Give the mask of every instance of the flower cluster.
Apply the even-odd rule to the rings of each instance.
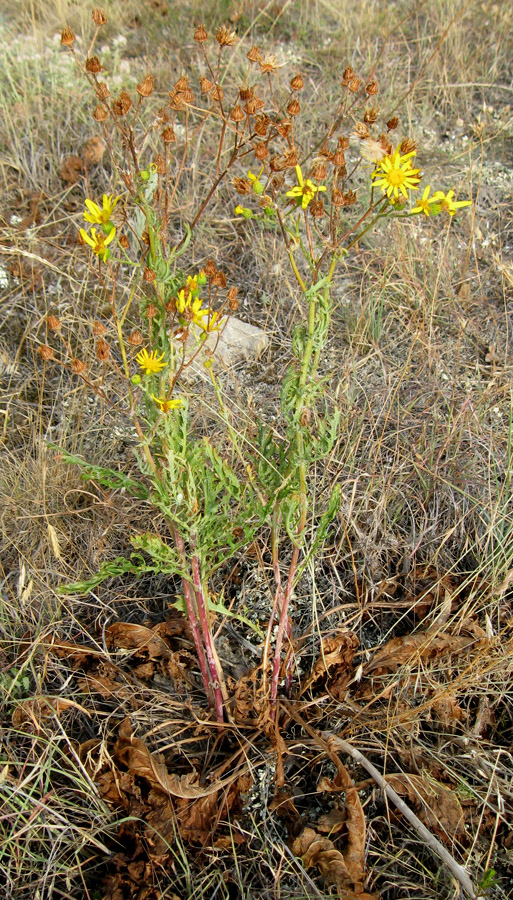
[[[205,334],[220,330],[222,322],[218,312],[214,312],[209,306],[203,307],[203,299],[199,296],[200,288],[206,283],[207,279],[205,272],[201,271],[196,275],[187,277],[184,287],[179,291],[175,301],[176,310],[179,315],[182,326],[187,329],[193,324],[198,325]]]
[[[408,191],[418,190],[422,175],[420,169],[412,167],[412,158],[417,154],[415,149],[402,153],[399,146],[394,152],[383,157],[372,174],[373,185],[382,189],[391,204],[401,204],[408,199]],[[418,214],[422,213],[427,216],[436,215],[445,209],[451,217],[455,215],[458,209],[471,205],[471,201],[454,201],[455,191],[451,190],[446,193],[438,190],[430,197],[431,186],[427,185],[424,190],[422,196],[411,210],[411,214]]]
[[[84,220],[88,223],[101,226],[101,231],[91,227],[91,235],[84,229],[80,228],[80,235],[84,243],[90,246],[96,256],[104,262],[108,260],[110,256],[109,244],[113,241],[117,231],[111,220],[113,212],[120,198],[114,198],[112,194],[103,194],[101,206],[90,199],[85,200],[86,211],[83,216]]]

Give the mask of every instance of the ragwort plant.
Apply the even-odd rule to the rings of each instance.
[[[104,194],[101,202],[87,197],[80,236],[109,304],[110,320],[93,324],[92,335],[101,372],[91,373],[76,355],[59,319],[50,315],[46,323],[61,347],[40,346],[41,358],[56,361],[81,379],[117,413],[131,421],[138,439],[135,456],[141,479],[98,466],[63,451],[66,459],[81,466],[84,476],[146,500],[167,522],[168,540],[151,533],[132,536],[133,553],[104,564],[92,578],[66,587],[67,592],[87,592],[106,578],[125,573],[168,573],[181,578],[184,610],[191,630],[206,695],[219,723],[231,717],[229,693],[213,638],[212,615],[229,611],[212,599],[209,586],[213,572],[231,556],[242,553],[264,526],[269,530],[275,593],[262,654],[259,717],[263,722],[273,716],[281,682],[290,695],[293,675],[293,638],[289,610],[295,584],[323,541],[340,504],[337,485],[321,515],[314,515],[310,484],[314,465],[328,457],[338,437],[339,415],[327,399],[327,379],[319,375],[319,362],[328,337],[332,307],[332,288],[337,268],[370,228],[387,219],[454,213],[471,202],[426,186],[419,200],[422,171],[414,166],[416,143],[410,138],[394,139],[400,122],[396,116],[383,123],[375,100],[379,87],[374,77],[363,81],[349,65],[342,74],[340,94],[328,127],[306,148],[301,145],[301,92],[305,89],[302,74],[295,74],[286,87],[279,81],[277,58],[251,47],[241,84],[230,74],[229,55],[237,40],[235,33],[221,26],[212,42],[201,24],[193,33],[201,58],[199,84],[192,87],[188,75],[179,76],[163,105],[153,107],[154,77],[147,73],[132,98],[125,89],[114,99],[93,47],[106,18],[102,9],[93,10],[96,31],[84,60],[75,52],[75,34],[67,27],[61,37],[96,96],[94,118],[101,128],[122,193]],[[238,305],[237,291],[213,259],[189,273],[178,264],[187,255],[198,222],[208,214],[210,201],[223,184],[237,194],[225,215],[239,217],[248,241],[255,226],[280,234],[297,286],[304,318],[292,333],[292,360],[281,386],[282,435],[259,424],[252,452],[242,448],[226,411],[212,365],[220,336]],[[209,183],[195,213],[177,242],[170,237],[187,185],[186,162],[204,128],[215,134],[216,148]],[[184,373],[194,363],[201,363],[211,377],[225,430],[220,441],[195,434],[189,417],[195,394],[182,389]],[[161,149],[150,149],[155,134]]]

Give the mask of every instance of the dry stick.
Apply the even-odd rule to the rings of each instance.
[[[280,704],[287,712],[327,753],[331,759],[335,748],[348,755],[363,766],[398,809],[415,829],[431,850],[436,853],[469,897],[473,900],[485,900],[475,889],[465,869],[461,866],[441,843],[425,826],[390,785],[387,784],[386,780],[370,761],[357,749],[348,742],[329,732],[323,732],[327,740],[311,727],[295,709],[293,704],[285,700],[280,700]]]

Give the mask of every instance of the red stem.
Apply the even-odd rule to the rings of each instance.
[[[211,634],[208,621],[208,613],[201,578],[199,563],[197,556],[193,554],[192,559],[192,565],[195,597],[203,638],[211,679],[212,686],[214,693],[215,706],[217,718],[219,722],[224,722],[224,714],[223,699],[220,682],[220,678],[217,666],[215,653],[213,647]]]
[[[213,705],[211,697],[211,684],[205,658],[205,653],[200,634],[198,624],[193,595],[190,583],[182,576],[182,584],[188,617],[200,668],[203,682],[209,705]],[[185,565],[185,549],[183,540],[176,527],[173,527],[173,533],[174,541],[180,555],[182,564]]]

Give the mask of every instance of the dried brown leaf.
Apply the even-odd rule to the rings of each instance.
[[[476,642],[473,638],[441,632],[427,631],[390,639],[374,656],[363,672],[364,676],[377,675],[394,672],[404,664],[421,660],[430,660],[445,655],[461,652]]]
[[[406,796],[418,813],[419,817],[430,830],[434,832],[443,840],[451,844],[456,839],[465,837],[465,827],[463,810],[455,792],[431,777],[402,773],[398,773],[386,776],[387,783],[400,795]]]
[[[114,622],[106,630],[106,637],[108,646],[113,646],[124,649],[131,650],[143,651],[149,654],[150,659],[159,658],[169,659],[171,656],[171,652],[165,641],[153,630],[145,626],[133,623],[119,622]]]
[[[81,157],[74,155],[69,155],[64,160],[59,170],[60,177],[65,181],[72,184],[76,183],[81,180],[84,170],[84,163]]]
[[[344,791],[346,795],[345,805],[346,819],[346,826],[348,838],[346,847],[344,851],[344,861],[355,888],[363,883],[364,874],[366,831],[366,823],[363,808],[357,791],[345,766],[339,761],[337,765],[337,773],[332,782],[323,776],[318,783],[318,790],[322,791],[339,792]]]
[[[63,698],[49,697],[38,697],[21,701],[12,714],[12,723],[14,727],[18,727],[30,720],[38,729],[43,719],[54,716],[60,717],[62,712],[71,708],[76,709],[90,717],[90,713],[82,706],[74,701]]]
[[[305,692],[308,688],[326,674],[331,675],[330,680],[337,683],[337,696],[344,688],[344,681],[346,686],[352,676],[354,655],[359,643],[358,637],[353,632],[343,632],[343,633],[323,639],[320,654],[314,665],[311,673],[302,686],[301,693]],[[332,673],[333,668],[337,670]]]

